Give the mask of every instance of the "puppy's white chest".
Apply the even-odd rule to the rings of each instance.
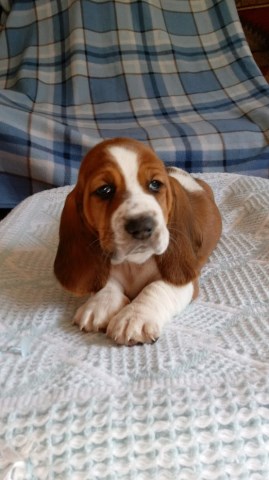
[[[142,264],[137,264],[129,262],[124,262],[118,265],[113,265],[111,271],[111,277],[118,281],[120,283],[124,290],[125,295],[132,300],[136,297],[145,286],[154,281],[161,279],[161,277],[155,260],[152,256],[149,260]]]

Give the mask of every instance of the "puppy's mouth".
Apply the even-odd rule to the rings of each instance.
[[[128,260],[129,257],[133,257],[137,255],[143,254],[152,249],[149,249],[148,245],[144,245],[142,244],[138,246],[129,250],[117,249],[113,252],[111,259],[112,263],[115,264],[121,263],[126,260]]]
[[[111,259],[111,263],[115,265],[127,261],[140,264],[144,263],[147,260],[153,255],[160,255],[164,253],[168,246],[168,238],[163,241],[157,243],[147,240],[136,241],[136,243],[132,245],[127,246],[126,244],[121,245],[117,245],[112,254]]]

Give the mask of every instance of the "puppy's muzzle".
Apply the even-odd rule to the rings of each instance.
[[[145,240],[151,237],[156,227],[156,224],[154,219],[150,216],[139,216],[137,217],[132,217],[127,219],[124,225],[125,231],[134,238],[140,240]]]

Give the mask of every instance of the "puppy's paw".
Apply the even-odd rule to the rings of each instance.
[[[107,335],[113,339],[118,344],[131,346],[136,344],[153,343],[159,338],[161,331],[161,326],[158,320],[158,312],[149,314],[148,309],[143,310],[139,308],[139,312],[138,312],[134,303],[126,306],[116,315],[111,318],[107,327]]]
[[[73,320],[73,323],[78,325],[80,329],[89,332],[98,332],[106,329],[110,319],[120,311],[123,307],[129,303],[129,299],[121,292],[110,292],[104,289],[103,289],[90,297],[89,300],[80,307],[78,309]]]

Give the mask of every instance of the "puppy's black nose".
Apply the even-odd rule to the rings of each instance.
[[[136,239],[145,240],[143,239],[148,239],[152,234],[155,228],[155,222],[152,217],[148,216],[141,216],[137,217],[128,219],[127,220],[124,226],[125,229],[130,235]]]

